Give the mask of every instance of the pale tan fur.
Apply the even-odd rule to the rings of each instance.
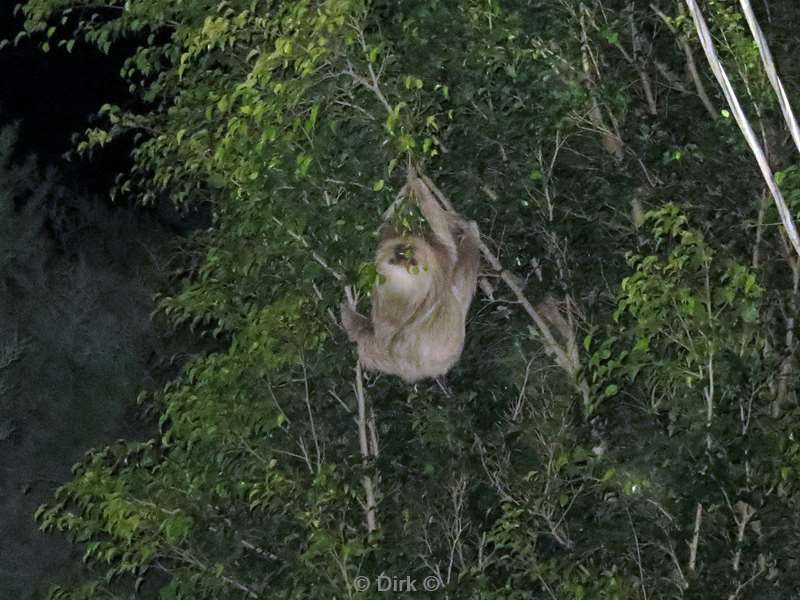
[[[425,185],[419,179],[409,182],[409,195],[416,200],[431,229],[431,233],[424,237],[412,236],[403,237],[391,232],[381,241],[376,253],[375,262],[381,281],[373,290],[371,315],[369,319],[356,312],[354,302],[343,303],[341,307],[342,323],[350,339],[358,344],[359,359],[365,368],[396,375],[410,383],[421,379],[443,375],[451,369],[460,357],[464,346],[466,316],[475,292],[479,263],[479,236],[477,226],[457,215],[444,211]]]

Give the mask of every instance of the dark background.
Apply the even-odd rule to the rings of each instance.
[[[72,53],[57,47],[46,53],[25,38],[17,45],[12,44],[24,21],[13,13],[15,1],[0,0],[0,38],[13,42],[0,51],[0,128],[15,122],[20,127],[10,166],[0,164],[0,175],[34,154],[39,169],[26,180],[31,190],[46,189],[45,170],[53,169],[58,183],[33,207],[30,193],[16,194],[0,180],[0,202],[13,201],[16,214],[5,214],[4,236],[0,263],[0,350],[19,342],[20,358],[0,372],[0,599],[31,600],[42,598],[52,582],[81,581],[81,548],[70,544],[63,535],[41,533],[32,517],[38,506],[51,501],[56,488],[70,479],[70,469],[90,448],[100,448],[120,440],[154,436],[153,424],[143,419],[135,398],[142,389],[155,389],[170,375],[163,367],[168,334],[151,320],[155,294],[167,285],[166,258],[175,239],[193,227],[166,197],[159,206],[142,209],[131,198],[112,204],[108,192],[117,174],[130,168],[130,140],[115,141],[90,158],[72,154],[73,137],[93,125],[94,114],[104,102],[130,106],[131,100],[118,74],[129,47],[118,46],[110,56],[76,43]]]
[[[23,19],[20,14],[14,16],[15,1],[0,1],[0,39],[9,39],[12,43],[0,52],[0,122],[21,121],[20,142],[17,148],[20,154],[35,153],[42,163],[58,166],[63,176],[90,192],[103,193],[113,183],[114,175],[127,166],[129,149],[117,141],[91,161],[75,158],[68,163],[61,158],[70,148],[72,135],[81,132],[91,125],[91,117],[104,102],[124,103],[127,96],[126,87],[118,75],[124,58],[120,49],[116,54],[104,55],[93,49],[76,44],[71,54],[62,48],[53,48],[46,54],[28,40],[21,40],[17,46],[13,44],[14,37],[22,30]]]

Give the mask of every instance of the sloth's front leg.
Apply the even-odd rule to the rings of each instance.
[[[457,254],[456,242],[452,229],[461,221],[460,217],[447,213],[442,207],[422,180],[416,179],[410,185],[418,205],[431,230],[434,237],[440,244],[446,248],[451,260],[455,262]]]
[[[357,343],[360,362],[364,368],[371,371],[375,370],[390,373],[394,372],[393,366],[396,361],[392,359],[384,345],[376,339],[373,323],[366,317],[355,311],[349,302],[343,302],[340,307],[342,324],[350,340]]]
[[[374,335],[372,324],[370,320],[356,311],[357,299],[349,286],[345,288],[346,300],[340,304],[340,312],[342,325],[351,341],[355,342],[359,342],[366,337]]]

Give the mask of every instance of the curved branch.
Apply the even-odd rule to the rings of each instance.
[[[580,365],[575,356],[571,356],[569,351],[560,345],[547,322],[526,297],[513,274],[505,269],[497,257],[481,239],[479,243],[480,251],[493,270],[498,272],[500,278],[509,288],[525,311],[533,321],[544,341],[545,349],[555,357],[556,363],[572,377],[584,400],[584,406],[588,406],[590,393],[588,384],[580,375]],[[453,205],[429,177],[421,174],[420,179],[448,211],[455,212]]]

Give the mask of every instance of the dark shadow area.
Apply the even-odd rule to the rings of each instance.
[[[167,263],[178,234],[189,233],[196,225],[167,201],[157,209],[134,208],[128,199],[122,206],[111,205],[107,195],[116,175],[130,168],[130,146],[118,141],[89,160],[62,158],[72,148],[72,136],[85,130],[101,103],[126,101],[126,87],[118,76],[123,56],[107,56],[77,44],[72,54],[58,48],[46,54],[28,42],[0,50],[0,314],[0,598],[30,599],[42,597],[52,582],[79,579],[81,549],[60,536],[40,534],[32,516],[43,502],[51,502],[55,489],[70,478],[70,469],[85,452],[116,440],[150,437],[156,433],[155,424],[143,419],[135,398],[144,389],[154,389],[175,373],[168,360],[177,344],[166,329],[152,320],[156,293],[167,288],[170,268]],[[0,38],[13,39],[23,24],[10,3],[0,3]],[[52,165],[48,172],[39,165]]]
[[[43,173],[32,159],[22,163],[9,160],[16,141],[16,127],[0,128],[0,598],[33,598],[44,591],[53,576],[67,577],[78,565],[77,549],[60,537],[40,534],[32,517],[39,504],[50,501],[56,487],[70,478],[70,468],[88,449],[107,444],[118,438],[143,438],[155,433],[154,425],[139,418],[136,396],[143,388],[152,387],[166,374],[158,369],[165,354],[165,334],[151,320],[155,293],[166,286],[167,268],[163,258],[171,236],[155,219],[132,210],[112,210],[101,201],[74,193],[60,185],[54,172]]]
[[[124,143],[114,143],[90,161],[74,159],[68,163],[61,158],[72,148],[72,135],[84,131],[90,124],[91,117],[103,103],[125,102],[128,89],[118,74],[125,58],[120,52],[105,55],[83,44],[76,44],[71,54],[62,48],[53,48],[46,54],[29,41],[22,40],[16,47],[12,40],[22,30],[23,20],[20,15],[12,15],[16,1],[0,3],[0,39],[10,39],[12,43],[0,52],[0,109],[4,122],[17,120],[21,121],[20,138],[14,155],[23,156],[34,153],[46,164],[58,164],[61,175],[68,183],[75,183],[93,193],[105,193],[113,182],[115,175],[130,166],[129,149]]]

